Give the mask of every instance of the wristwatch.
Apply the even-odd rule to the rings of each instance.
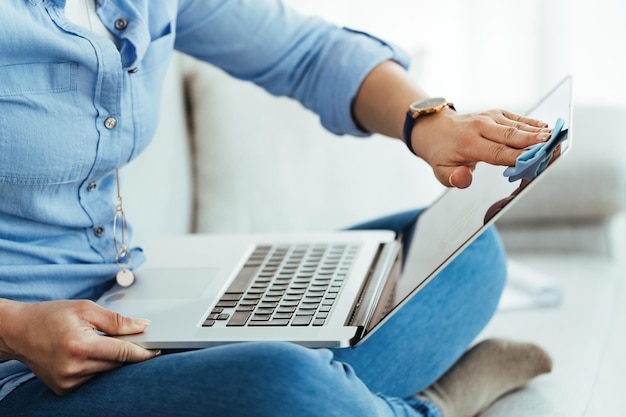
[[[439,112],[446,107],[448,107],[455,111],[454,104],[441,97],[436,97],[434,98],[428,98],[415,102],[410,105],[406,115],[403,132],[404,141],[411,152],[415,154],[411,142],[411,134],[417,119],[421,116]]]

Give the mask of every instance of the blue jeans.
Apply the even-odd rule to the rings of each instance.
[[[437,379],[454,364],[493,315],[505,281],[505,258],[501,243],[494,228],[486,232],[364,343],[353,349],[310,349],[284,342],[244,343],[164,355],[142,363],[128,365],[96,377],[68,396],[58,397],[37,379],[24,384],[0,402],[0,416],[117,416],[301,417],[305,416],[376,417],[406,416],[441,417],[433,404],[412,397]],[[410,240],[419,211],[410,211],[355,227],[362,229],[390,229]]]

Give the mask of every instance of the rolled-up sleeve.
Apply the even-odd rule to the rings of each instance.
[[[287,7],[279,0],[190,0],[181,6],[177,24],[176,49],[219,67],[236,78],[251,81],[275,95],[292,97],[319,115],[323,126],[334,133],[361,136],[368,135],[357,127],[351,113],[351,105],[363,80],[376,65],[388,60],[394,60],[406,67],[409,61],[407,55],[400,49],[384,41],[365,33],[335,26],[319,18],[304,16]]]

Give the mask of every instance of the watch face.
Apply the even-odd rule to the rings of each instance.
[[[439,97],[435,97],[433,98],[429,98],[422,100],[416,102],[410,105],[410,110],[416,112],[425,110],[444,105],[447,102],[445,98]]]

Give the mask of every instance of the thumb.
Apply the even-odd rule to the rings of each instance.
[[[451,170],[451,171],[448,177],[448,182],[451,187],[455,187],[461,189],[467,188],[471,185],[473,176],[471,168],[466,166],[460,166]]]
[[[150,323],[150,320],[142,318],[132,318],[126,317],[120,314],[106,309],[96,305],[97,309],[92,316],[90,322],[96,329],[110,335],[127,335],[140,333],[144,331]]]

